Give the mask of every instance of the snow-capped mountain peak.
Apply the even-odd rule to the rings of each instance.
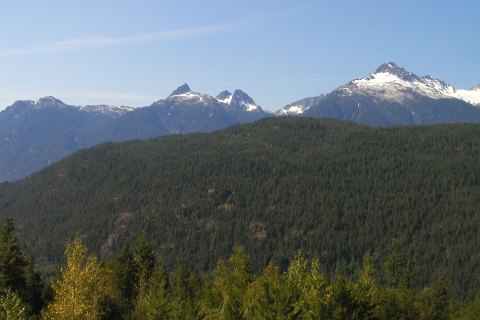
[[[262,109],[257,105],[255,103],[251,97],[247,94],[241,90],[236,89],[233,94],[226,90],[217,95],[216,99],[220,102],[233,107],[240,110],[247,111],[258,111]]]
[[[244,110],[247,111],[254,111],[259,109],[260,108],[253,100],[249,95],[242,91],[237,89],[234,92],[231,99],[230,105],[238,109]]]
[[[410,72],[409,72],[403,68],[398,67],[395,63],[391,62],[383,64],[373,73],[376,74],[380,74],[387,73],[396,76],[401,79],[407,81],[413,82],[414,81],[421,81],[421,78],[414,74]]]
[[[189,84],[184,83],[184,84],[180,86],[171,93],[169,97],[179,95],[185,94],[191,91],[191,90],[188,85]]]
[[[454,88],[443,81],[428,76],[420,77],[404,69],[399,67],[394,63],[390,62],[382,65],[373,73],[366,77],[361,79],[354,80],[343,87],[349,91],[361,91],[367,94],[377,96],[378,98],[400,102],[406,98],[410,98],[412,93],[424,95],[434,99],[447,98],[459,98]]]
[[[462,100],[474,105],[480,105],[480,85],[469,90],[455,90],[455,88],[441,80],[432,77],[428,75],[420,77],[399,67],[395,63],[391,62],[390,63],[382,64],[375,72],[364,78],[352,81],[352,82],[343,87],[349,92],[356,91],[355,85],[359,89],[364,91],[364,93],[376,95],[377,97],[400,102],[409,97],[409,93],[414,92],[418,94],[427,96],[434,99],[449,98],[453,98]]]
[[[169,95],[167,99],[170,100],[191,100],[195,101],[196,100],[201,102],[205,102],[205,99],[210,100],[208,95],[203,95],[199,93],[191,91],[190,87],[186,83],[180,86]]]
[[[215,97],[219,102],[224,103],[228,105],[230,105],[231,101],[233,97],[233,96],[229,91],[225,90],[224,90]]]
[[[347,119],[354,119],[353,115],[348,116],[342,115],[346,110],[335,108],[336,105],[349,101],[355,108],[352,114],[362,118],[365,111],[377,113],[382,113],[384,109],[365,109],[368,105],[380,107],[393,105],[405,107],[416,117],[410,106],[418,102],[421,97],[427,97],[433,99],[456,99],[461,100],[480,108],[480,84],[468,90],[458,90],[441,80],[428,76],[419,76],[400,67],[393,62],[381,64],[374,72],[363,78],[353,80],[346,84],[325,95],[300,100],[287,105],[276,112],[277,115],[298,115],[339,117]],[[402,123],[398,118],[390,123]],[[391,122],[386,121],[383,125]]]

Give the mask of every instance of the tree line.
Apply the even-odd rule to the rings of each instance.
[[[380,267],[387,280],[385,286],[378,283],[378,272],[369,252],[364,253],[362,265],[353,278],[338,274],[330,275],[325,273],[318,259],[308,259],[299,250],[292,258],[285,272],[280,272],[279,267],[270,262],[258,276],[252,270],[250,260],[243,247],[236,246],[232,255],[227,259],[218,260],[213,272],[200,274],[197,269],[189,270],[183,264],[170,273],[159,261],[145,233],[137,239],[133,247],[127,242],[118,256],[108,261],[99,261],[95,255],[90,254],[78,233],[67,245],[65,250],[66,262],[58,268],[56,277],[48,283],[44,282],[36,271],[31,255],[23,256],[19,247],[12,219],[5,218],[0,233],[0,319],[142,319],[348,319],[436,319],[477,319],[480,308],[480,295],[472,302],[466,303],[453,300],[448,294],[443,276],[424,288],[418,288],[413,270],[414,266],[400,253],[398,240],[393,238],[388,248],[389,254]]]

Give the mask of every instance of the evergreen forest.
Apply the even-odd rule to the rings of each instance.
[[[30,256],[26,258],[22,256],[14,230],[12,219],[6,217],[0,232],[0,318],[9,320],[62,319],[127,319],[131,320],[182,319],[399,319],[477,319],[480,308],[480,294],[471,304],[458,303],[448,295],[443,277],[421,290],[417,289],[415,276],[410,263],[406,264],[398,249],[398,242],[395,238],[388,247],[389,253],[382,268],[387,278],[387,284],[383,286],[378,285],[377,272],[367,251],[363,258],[362,265],[357,271],[354,279],[348,279],[338,274],[333,281],[325,274],[318,259],[306,259],[300,250],[293,256],[287,269],[281,274],[278,267],[270,262],[258,276],[252,270],[249,255],[245,254],[243,247],[235,246],[229,259],[219,259],[212,273],[201,275],[197,269],[190,270],[182,264],[170,273],[159,263],[149,240],[143,235],[138,238],[132,248],[127,241],[120,254],[110,261],[100,262],[95,255],[91,255],[78,234],[67,243],[65,251],[66,262],[58,268],[56,276],[48,285],[40,277]]]
[[[386,316],[397,303],[411,303],[412,314],[401,319],[442,319],[429,316],[427,300],[438,296],[448,317],[476,306],[475,295],[480,288],[479,185],[480,124],[443,124],[431,126],[400,126],[376,128],[339,120],[293,117],[263,118],[255,123],[238,125],[214,132],[164,136],[147,140],[103,144],[80,151],[20,181],[0,184],[0,216],[13,218],[19,250],[35,258],[35,269],[49,285],[41,310],[51,310],[47,302],[54,303],[74,248],[82,248],[85,256],[84,266],[98,270],[101,283],[116,282],[103,274],[119,269],[115,264],[140,239],[150,247],[155,271],[137,271],[130,293],[128,314],[133,314],[150,294],[157,308],[189,310],[198,317],[213,318],[270,318],[263,312],[281,312],[273,310],[254,311],[262,305],[277,307],[296,318],[319,318],[320,311],[325,319],[344,318],[340,310],[368,301],[363,307],[372,318],[395,319]],[[175,292],[175,274],[180,268],[201,283],[195,288],[202,296]],[[108,303],[116,304],[114,297],[101,293],[96,311],[106,315]],[[221,277],[237,276],[237,259],[246,260],[240,285]],[[231,293],[221,292],[219,281],[231,285]],[[10,294],[16,293],[26,303],[20,289],[11,288]],[[307,298],[306,283],[316,286]],[[292,284],[295,271],[300,282]],[[177,301],[193,303],[186,307]]]

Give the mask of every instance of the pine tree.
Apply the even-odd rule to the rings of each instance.
[[[125,310],[129,310],[132,308],[134,300],[138,291],[138,268],[133,251],[131,250],[128,242],[126,242],[123,248],[121,253],[116,258],[114,264],[114,269],[113,271],[115,280],[117,281],[117,287],[120,295],[122,299],[122,303]]]
[[[162,266],[155,265],[147,285],[142,290],[144,291],[138,298],[132,318],[135,319],[171,319],[172,317],[171,313],[175,308],[168,283],[168,274]]]
[[[221,319],[242,319],[242,298],[248,286],[254,279],[250,266],[250,257],[244,253],[243,247],[235,246],[234,250],[235,252],[227,261],[219,259],[215,272],[217,276],[214,282],[214,290],[220,293],[221,299],[221,304],[219,307],[218,314]]]
[[[22,256],[20,247],[18,243],[18,239],[14,233],[15,227],[14,229],[13,219],[9,217],[4,217],[3,225],[0,231],[0,289],[10,288],[15,292],[22,296],[25,294],[25,286],[26,282],[25,277],[25,272],[24,268],[27,264],[25,260]]]
[[[138,238],[135,245],[134,252],[135,261],[137,269],[137,275],[139,283],[139,294],[141,300],[148,289],[148,284],[152,275],[157,264],[155,254],[152,248],[151,244],[147,239],[144,233]]]
[[[449,319],[452,312],[450,307],[449,300],[447,292],[445,285],[445,277],[441,277],[433,283],[429,288],[426,288],[422,294],[421,301],[421,315],[422,319],[432,319],[438,320]]]
[[[177,269],[174,274],[174,277],[173,290],[175,294],[176,295],[182,299],[186,299],[189,295],[189,278],[190,274],[185,266],[182,263]]]
[[[26,287],[25,302],[30,305],[34,314],[39,314],[44,305],[43,294],[45,284],[41,277],[39,272],[35,269],[35,265],[33,257],[30,250],[29,251],[26,258],[25,275],[26,283]]]
[[[14,292],[9,289],[6,289],[4,295],[0,297],[0,319],[5,320],[27,320],[27,308],[23,303],[20,297]]]
[[[399,248],[398,239],[393,238],[391,244],[386,248],[390,251],[390,255],[386,259],[384,266],[385,266],[385,270],[387,277],[387,279],[393,288],[397,288],[400,280],[402,276],[403,266],[404,266],[402,257],[399,252]]]
[[[262,276],[256,279],[248,288],[246,302],[248,303],[246,318],[249,319],[268,319],[272,320],[281,319],[297,319],[300,314],[295,308],[295,304],[298,300],[298,291],[296,296],[292,291],[290,287],[281,285],[279,280],[278,267],[275,267],[271,262],[264,271]]]

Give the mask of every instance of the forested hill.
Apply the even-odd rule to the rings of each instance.
[[[458,298],[471,297],[480,287],[480,237],[478,229],[480,222],[480,124],[448,124],[435,126],[374,128],[343,121],[297,117],[263,118],[255,123],[239,125],[211,133],[165,136],[144,141],[102,144],[76,153],[23,180],[0,185],[0,216],[13,216],[20,240],[26,246],[30,246],[40,267],[53,269],[62,258],[66,242],[77,232],[93,252],[107,259],[117,253],[126,239],[136,239],[143,231],[152,242],[162,264],[172,270],[180,263],[203,270],[213,270],[218,259],[230,256],[234,244],[243,245],[251,258],[254,269],[260,271],[271,260],[284,271],[297,248],[309,257],[319,257],[328,274],[350,274],[359,266],[364,253],[370,250],[376,259],[378,268],[382,268],[391,238],[398,238],[400,250],[413,265],[420,285],[430,283],[445,274],[449,290]]]

